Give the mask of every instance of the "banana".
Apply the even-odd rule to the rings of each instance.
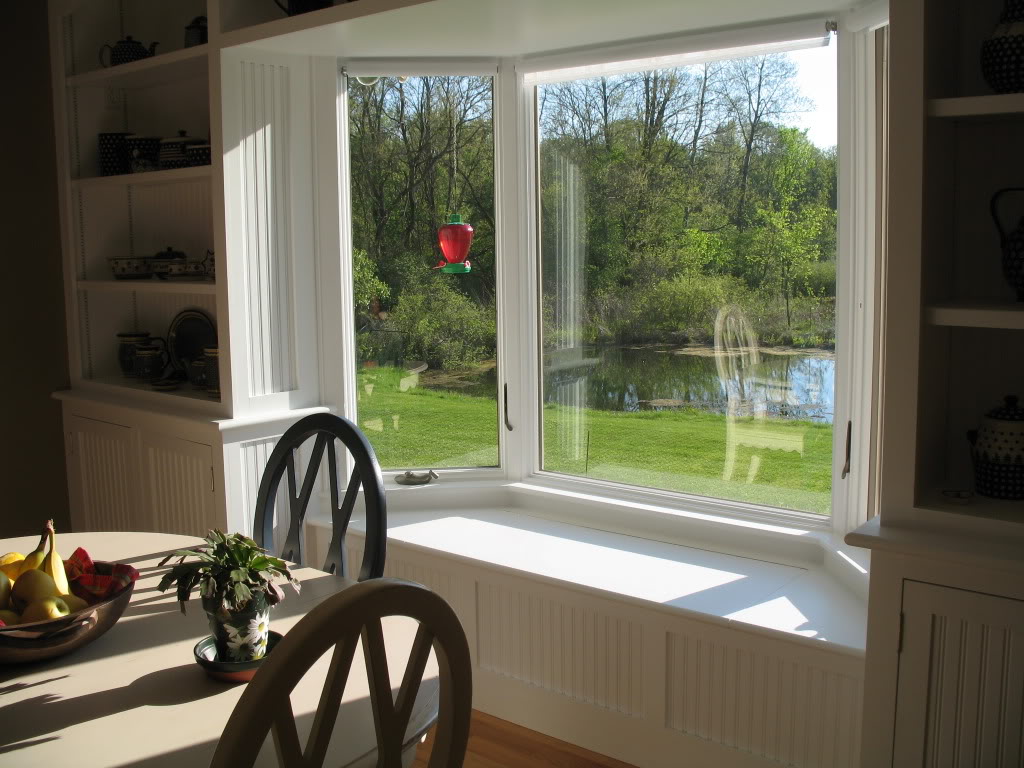
[[[45,548],[50,532],[50,528],[44,528],[39,544],[36,549],[27,555],[21,562],[21,566],[18,572],[18,576],[28,571],[39,568],[42,564],[45,558]]]
[[[0,557],[0,573],[4,573],[12,582],[16,579],[20,572],[25,556],[17,552],[9,552]]]
[[[55,530],[51,519],[47,524],[47,530],[49,541],[49,549],[40,568],[52,578],[56,586],[59,595],[66,595],[70,592],[63,562],[56,550],[55,541]]]

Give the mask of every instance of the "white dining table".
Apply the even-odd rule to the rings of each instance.
[[[94,559],[129,563],[141,572],[129,604],[121,619],[98,639],[61,657],[34,663],[0,665],[0,766],[171,766],[196,768],[209,765],[222,730],[245,686],[211,679],[194,660],[193,647],[211,632],[197,596],[188,602],[187,615],[181,615],[173,588],[164,593],[156,590],[160,578],[178,558],[163,566],[158,565],[171,551],[200,544],[200,539],[168,533],[68,533],[58,536],[58,550],[65,558],[81,545]],[[375,731],[362,652],[357,650],[334,732],[328,765],[360,766],[375,764]],[[355,583],[306,566],[292,571],[301,582],[301,594],[285,586],[286,599],[272,610],[270,629],[285,635],[315,604]],[[300,739],[305,743],[320,696],[330,656],[329,650],[291,694]],[[392,685],[399,686],[417,628],[411,619],[391,617],[382,622]],[[412,759],[418,737],[435,720],[437,696],[437,668],[432,655],[408,731],[407,763]],[[33,550],[39,537],[0,539],[0,552]],[[277,766],[271,737],[267,738],[256,765]]]

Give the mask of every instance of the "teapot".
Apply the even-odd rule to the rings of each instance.
[[[190,47],[208,43],[208,24],[206,16],[197,16],[185,28],[184,43],[184,47]]]
[[[157,42],[153,42],[148,49],[140,42],[128,35],[125,39],[119,41],[114,45],[104,44],[99,50],[99,60],[103,67],[115,66],[132,62],[154,56],[156,52]],[[109,63],[104,60],[104,50],[110,50]]]
[[[1016,292],[1018,301],[1024,301],[1024,216],[1020,219],[1015,229],[1007,232],[1004,228],[998,214],[997,206],[1000,198],[1007,193],[1019,193],[1024,192],[1024,188],[1005,188],[997,191],[990,200],[990,211],[1000,237],[1000,243],[1002,251],[1002,268],[1005,279]]]
[[[993,409],[986,414],[979,429],[968,431],[967,438],[971,445],[971,455],[975,476],[975,489],[978,494],[998,499],[1019,500],[1024,499],[1024,407],[1018,406],[1018,396],[1008,395],[1004,398],[1004,404]]]

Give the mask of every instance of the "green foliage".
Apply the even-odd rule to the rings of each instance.
[[[238,533],[226,535],[214,528],[205,538],[205,544],[193,549],[181,550],[174,552],[183,559],[161,578],[157,588],[162,592],[175,585],[182,613],[194,587],[199,586],[203,600],[217,603],[225,610],[231,612],[241,611],[254,599],[263,600],[270,606],[283,600],[284,593],[274,579],[283,578],[299,592],[299,583],[292,575],[285,561],[270,555],[250,538]],[[186,557],[196,557],[193,561],[183,562]]]
[[[389,327],[402,336],[404,359],[425,360],[432,368],[453,369],[470,366],[484,359],[494,358],[496,346],[496,320],[493,308],[480,305],[454,288],[448,275],[435,274],[432,278],[433,282],[421,291],[407,291],[401,295],[388,320]]]
[[[354,301],[357,312],[365,312],[370,308],[371,302],[375,299],[385,301],[390,297],[391,293],[389,286],[378,277],[375,263],[367,255],[365,251],[360,249],[353,249],[353,279]]]

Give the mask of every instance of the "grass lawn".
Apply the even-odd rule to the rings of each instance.
[[[824,514],[830,514],[832,426],[808,421],[782,420],[739,420],[730,432],[724,415],[691,410],[616,412],[546,405],[544,411],[545,470]],[[393,367],[366,368],[359,372],[358,422],[372,443],[383,468],[392,469],[497,466],[498,416],[496,399],[420,388],[417,376]],[[731,478],[723,479],[730,436],[735,455]]]

